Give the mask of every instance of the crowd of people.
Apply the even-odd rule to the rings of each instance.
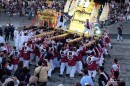
[[[69,41],[79,37],[77,34],[71,34],[67,36],[59,38],[53,39],[51,39],[51,37],[66,33],[63,31],[59,31],[54,33],[39,37],[34,36],[44,32],[51,32],[52,29],[34,28],[36,29],[25,29],[20,31],[16,28],[15,27],[14,34],[14,46],[12,50],[1,35],[1,39],[2,37],[0,48],[0,65],[1,63],[0,72],[1,70],[0,75],[1,84],[4,86],[16,86],[26,86],[24,85],[31,86],[47,86],[47,82],[48,80],[52,80],[53,71],[57,68],[59,68],[59,77],[63,77],[65,69],[66,69],[66,73],[65,71],[66,76],[70,77],[70,79],[74,79],[76,73],[78,73],[80,76],[83,75],[83,78],[79,82],[77,86],[81,83],[81,86],[94,86],[94,81],[98,71],[96,70],[100,70],[99,82],[99,86],[111,86],[107,84],[111,84],[112,80],[114,79],[114,84],[117,83],[115,79],[115,76],[117,80],[119,77],[120,66],[117,59],[114,59],[114,64],[112,65],[111,72],[111,76],[110,74],[111,79],[105,75],[104,71],[104,67],[105,57],[111,57],[107,49],[109,48],[113,48],[110,41],[109,32],[106,28],[102,35],[102,36],[97,39],[94,37],[87,38],[83,36],[82,40],[80,41],[76,41],[72,43],[67,42]],[[37,67],[34,69],[29,69],[32,65]],[[34,75],[32,77],[32,73],[28,72],[30,71],[34,71]],[[5,28],[10,27],[11,23],[10,25]],[[2,42],[3,39],[3,44]],[[112,85],[115,86],[117,85]]]
[[[110,35],[108,30],[107,29],[107,28],[103,31],[102,36],[98,37],[93,36],[88,38],[83,35],[80,41],[68,42],[72,40],[81,37],[76,34],[70,34],[66,35],[63,37],[53,38],[56,36],[67,33],[67,32],[61,30],[57,30],[55,31],[51,28],[47,27],[43,27],[39,28],[40,27],[28,28],[24,27],[24,29],[20,31],[17,27],[16,29],[12,24],[8,23],[4,29],[4,33],[5,37],[3,36],[3,32],[1,26],[0,29],[0,86],[47,86],[47,82],[52,80],[53,72],[54,71],[58,68],[59,68],[59,77],[63,78],[65,74],[69,79],[70,79],[74,80],[75,76],[75,74],[79,74],[79,76],[83,76],[79,82],[74,85],[75,86],[94,86],[95,77],[97,77],[97,72],[99,72],[99,76],[98,81],[99,86],[118,86],[118,81],[120,81],[120,65],[117,58],[113,58],[113,63],[111,69],[111,71],[106,71],[111,73],[110,74],[109,76],[105,71],[104,65],[105,63],[105,58],[110,58],[111,56],[108,51],[108,48],[112,49],[113,47],[111,43]],[[5,10],[5,12],[9,13],[9,15],[13,16],[13,13],[17,13],[21,16],[25,15],[29,16],[29,20],[32,16],[32,14],[36,14],[37,10],[45,10],[43,9],[48,8],[57,9],[59,12],[59,9],[63,10],[64,4],[65,3],[57,2],[53,2],[53,5],[50,7],[47,3],[39,2],[39,0],[30,2],[22,1],[19,2],[16,0],[16,2],[12,1],[7,2],[2,0],[1,0],[0,4]],[[121,26],[117,28],[118,30],[118,36],[117,40],[122,39],[122,26]],[[115,8],[115,3],[111,5],[111,9],[109,10],[112,10],[117,13],[117,8]],[[37,35],[48,32],[52,32],[50,31],[54,31],[53,33],[39,36],[35,36]],[[87,28],[87,29],[91,29],[89,25],[90,25],[88,20],[86,24]],[[13,45],[9,46],[9,40],[14,41]],[[62,23],[63,21],[63,14],[61,18],[60,16],[60,22]],[[122,3],[121,5],[119,4],[121,7],[123,12],[120,12],[124,14],[124,9],[122,7]],[[115,20],[120,20],[120,16]],[[31,69],[32,66],[36,67],[35,68]],[[65,86],[61,84],[57,86]],[[61,25],[57,26],[59,27],[63,25],[61,23]],[[126,11],[126,15],[129,11]],[[123,86],[125,85],[120,85]]]
[[[130,20],[130,4],[128,3],[118,3],[114,1],[111,1],[110,5],[110,9],[108,17],[108,20],[111,24],[116,23],[120,21],[123,22],[121,21],[125,21]]]
[[[59,1],[53,1],[53,2],[49,4],[47,1],[48,0],[35,0],[31,1],[27,0],[22,1],[20,0],[9,0],[11,1],[5,0],[0,0],[0,7],[3,9],[5,13],[9,14],[9,16],[17,15],[22,16],[28,16],[28,19],[30,19],[34,16],[35,16],[38,10],[43,10],[47,8],[57,9],[55,10],[59,11],[64,9],[65,2],[63,1],[65,0]],[[50,5],[51,4],[53,5]]]

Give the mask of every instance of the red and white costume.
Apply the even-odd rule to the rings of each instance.
[[[102,52],[103,51],[99,49],[101,48],[95,47],[95,51],[96,50],[98,54],[96,58],[100,59],[97,61],[97,64],[100,66],[102,66],[104,58],[103,60]]]
[[[61,50],[60,52],[61,60],[60,71],[60,75],[64,75],[63,74],[65,67],[68,67],[67,59],[67,55],[64,53],[66,52]],[[67,75],[67,71],[66,69],[66,73]]]
[[[113,64],[111,70],[111,77],[115,76],[114,75],[115,70],[116,71],[120,72],[120,64]]]
[[[24,61],[24,66],[28,67],[29,69],[30,56],[30,54],[33,50],[28,46],[24,46],[23,49],[23,55],[24,53],[23,57]]]
[[[20,59],[19,60],[21,61],[25,60],[23,59],[24,55],[24,48],[23,46],[21,50],[19,50],[20,52]]]
[[[36,64],[38,67],[38,63],[37,65],[38,61],[40,61],[41,54],[40,51],[40,46],[38,44],[34,44],[33,49],[33,51],[36,57]]]
[[[50,58],[49,62],[51,66],[51,67],[48,72],[48,76],[51,77],[52,71],[53,71],[55,67],[54,62],[55,57],[56,59],[56,55],[53,47],[50,48],[52,55]]]
[[[107,44],[104,39],[103,42],[103,46],[102,51],[103,49],[103,54],[108,55]]]
[[[100,44],[98,44],[99,48],[100,55],[100,59],[99,66],[103,66],[104,60],[103,54],[103,50]]]
[[[31,39],[30,41],[29,39],[28,44],[30,44],[30,48],[33,49],[33,52],[30,53],[30,64],[32,64],[32,60],[33,60],[35,56],[34,51],[34,44],[35,44]]]
[[[82,74],[82,72],[81,72],[83,68],[82,59],[82,52],[81,54],[82,49],[77,49],[76,56],[76,68],[79,74]]]
[[[10,56],[12,56],[12,59],[13,69],[16,70],[18,66],[19,58],[20,54],[18,50],[13,50],[12,52],[11,50]]]
[[[67,63],[68,61],[67,73],[69,70],[70,77],[73,78],[75,74],[76,70],[76,56],[73,54],[75,54],[74,51],[69,51],[67,54]]]
[[[87,56],[87,64],[88,72],[89,76],[94,78],[96,76],[97,72],[96,73],[97,67],[97,62],[95,61],[99,60],[97,58],[93,56],[89,56],[88,58]]]
[[[68,19],[68,17],[64,15],[58,14],[58,22],[56,28],[59,28],[61,26],[63,30],[66,30],[66,28],[64,24]],[[61,21],[61,18],[63,18],[63,21]]]
[[[91,23],[86,21],[84,25],[85,29],[84,29],[83,33],[86,33],[88,30],[89,36],[93,36],[94,34],[91,28],[92,28],[92,25],[90,24]]]
[[[105,32],[104,34],[105,42],[107,43],[107,47],[108,45],[111,49],[112,44],[111,46],[111,41],[108,33]]]

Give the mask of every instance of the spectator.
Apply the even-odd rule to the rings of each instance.
[[[24,81],[26,85],[29,83],[30,74],[29,73],[29,69],[26,67],[24,67],[22,72],[19,76],[19,81]]]
[[[115,76],[114,75],[115,70],[116,71],[120,72],[120,64],[118,63],[118,59],[116,57],[114,60],[114,64],[112,65],[111,72],[111,77]]]
[[[123,40],[122,36],[123,26],[121,25],[117,28],[118,30],[118,31],[117,41],[121,40],[119,39]]]
[[[122,21],[126,21],[128,17],[127,14],[128,16],[129,10],[129,4],[127,3],[123,3],[119,2],[121,3],[116,2],[113,0],[109,3],[109,8],[110,6],[109,11],[110,9],[108,16],[108,20],[110,24],[111,24]],[[127,18],[126,19],[126,17],[127,17]]]
[[[10,35],[9,31],[10,33],[9,29],[9,25],[7,23],[5,30],[4,29],[5,35],[5,41],[9,41],[9,36]]]
[[[15,72],[14,75],[15,76],[19,79],[19,77],[23,70],[23,61],[19,61],[18,66],[18,67]]]
[[[38,62],[38,64],[39,66],[35,69],[34,74],[35,75],[39,76],[38,77],[38,85],[41,86],[46,86],[47,80],[47,72],[50,68],[50,65],[47,59],[46,61],[47,63],[44,62],[44,63],[41,61]],[[46,66],[46,64],[47,64],[47,65]]]
[[[1,79],[3,75],[7,75],[10,76],[11,74],[11,72],[7,69],[8,63],[7,61],[3,61],[2,64],[2,66],[0,74],[0,79]]]
[[[90,84],[88,85],[94,86],[94,84],[92,78],[88,75],[88,71],[89,70],[85,69],[83,71],[83,77],[80,81],[81,85],[84,86],[87,84]]]
[[[29,79],[29,84],[26,86],[37,86],[37,82],[38,78],[35,76],[31,76]]]
[[[13,40],[14,38],[14,34],[15,26],[14,28],[13,24],[11,24],[10,29],[10,40],[14,41]]]
[[[117,81],[121,81],[119,79],[119,72],[117,71],[114,72],[114,77],[109,80],[106,86],[118,86],[118,85]]]
[[[3,84],[3,86],[17,86],[19,84],[19,80],[17,78],[13,77],[8,77],[10,78],[7,78]]]
[[[104,67],[102,65],[99,69],[100,74],[98,80],[99,86],[105,86],[107,83],[109,79],[109,78],[108,74],[104,72]]]
[[[10,81],[4,85],[8,86],[14,86],[14,82],[13,81]]]
[[[18,86],[26,86],[24,82],[20,82]]]

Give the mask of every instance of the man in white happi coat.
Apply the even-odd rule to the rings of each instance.
[[[65,23],[68,19],[68,17],[67,17],[62,13],[58,15],[58,22],[56,28],[60,28],[60,26],[63,30],[67,30],[64,24],[65,24]]]
[[[89,21],[88,19],[87,19],[84,25],[85,28],[83,32],[84,33],[88,32],[89,36],[93,36],[93,34],[94,34],[92,30],[92,26]]]
[[[21,49],[24,43],[28,41],[29,39],[29,38],[28,34],[23,32],[24,33],[21,33],[20,41],[19,48]]]
[[[18,42],[19,38],[19,32],[17,27],[14,32],[14,39],[16,48],[18,48],[19,40]]]
[[[34,30],[30,30],[28,33],[29,38],[30,38],[35,35],[35,31]]]

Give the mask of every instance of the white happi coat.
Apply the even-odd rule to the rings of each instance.
[[[19,32],[20,31],[16,30],[14,32],[14,40],[16,48],[18,48],[19,40]]]

